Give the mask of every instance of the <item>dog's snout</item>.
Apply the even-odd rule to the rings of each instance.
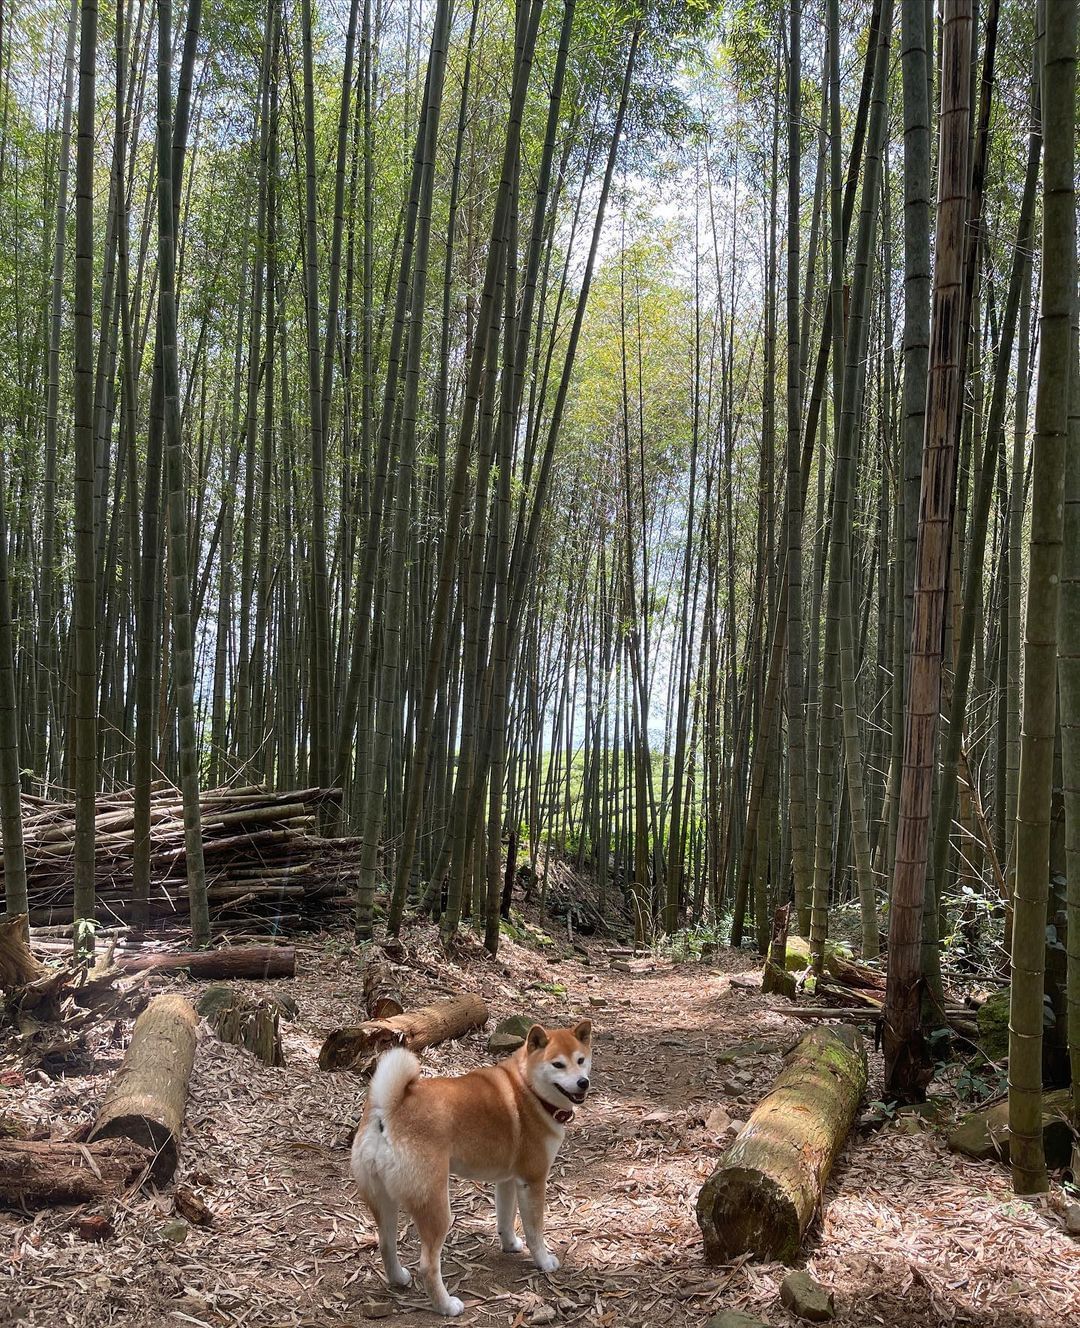
[[[586,1077],[582,1077],[578,1079],[577,1084],[579,1090],[584,1091],[589,1088],[590,1080]]]

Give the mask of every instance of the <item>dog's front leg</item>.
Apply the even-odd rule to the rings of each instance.
[[[518,1206],[517,1183],[512,1180],[497,1183],[495,1187],[495,1204],[498,1234],[500,1238],[502,1250],[507,1253],[519,1252],[524,1248],[523,1241],[516,1235],[515,1222]]]
[[[544,1214],[546,1194],[546,1178],[532,1182],[518,1181],[517,1194],[525,1236],[533,1260],[537,1267],[546,1272],[555,1271],[559,1266],[559,1260],[546,1245],[544,1238]]]

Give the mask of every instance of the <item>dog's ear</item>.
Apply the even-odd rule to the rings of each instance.
[[[547,1033],[543,1027],[538,1024],[534,1024],[530,1029],[527,1035],[526,1042],[526,1051],[531,1054],[546,1047],[549,1041]]]
[[[573,1030],[573,1034],[577,1040],[583,1044],[589,1044],[591,1037],[591,1031],[592,1027],[591,1020],[586,1019],[578,1023]]]

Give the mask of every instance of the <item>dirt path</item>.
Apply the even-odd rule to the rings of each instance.
[[[651,971],[624,971],[596,946],[590,961],[550,964],[534,951],[510,945],[498,965],[474,954],[459,969],[446,964],[427,931],[410,934],[415,1000],[462,987],[483,992],[496,1019],[524,1011],[555,1024],[589,1012],[596,1024],[594,1091],[571,1130],[554,1172],[548,1215],[550,1239],[564,1266],[550,1277],[497,1249],[490,1194],[479,1186],[454,1183],[455,1223],[443,1262],[447,1286],[467,1303],[463,1325],[579,1324],[636,1327],[703,1325],[717,1309],[743,1309],[779,1328],[796,1323],[778,1304],[782,1267],[745,1263],[713,1269],[703,1264],[693,1200],[723,1145],[776,1075],[780,1049],[804,1028],[758,992],[731,985],[750,960],[728,953],[714,965],[658,963]],[[209,1037],[200,1041],[180,1177],[197,1188],[216,1215],[214,1227],[172,1244],[164,1231],[173,1214],[170,1194],[143,1197],[116,1211],[116,1240],[96,1247],[76,1241],[68,1214],[44,1213],[29,1223],[0,1215],[0,1324],[247,1325],[316,1328],[386,1319],[403,1328],[436,1323],[419,1292],[387,1293],[371,1226],[346,1176],[347,1146],[362,1090],[352,1075],[323,1075],[313,1063],[322,1032],[358,1008],[356,956],[333,939],[302,950],[299,979],[287,984],[302,1013],[285,1031],[287,1068],[270,1072]],[[955,1159],[933,1135],[889,1130],[850,1144],[827,1195],[825,1211],[806,1248],[809,1270],[834,1291],[840,1325],[974,1325],[1001,1328],[1062,1328],[1080,1301],[1080,1245],[1067,1237],[1056,1214],[1013,1201],[1002,1169]],[[92,1113],[121,1049],[103,1033],[93,1078],[25,1087],[26,1110],[61,1131]],[[432,1070],[454,1072],[487,1060],[482,1035],[425,1055]],[[704,1124],[719,1106],[732,1123],[719,1137]],[[410,1229],[403,1242],[403,1260],[415,1269],[418,1246]],[[735,1058],[730,1048],[749,1039],[760,1045]]]

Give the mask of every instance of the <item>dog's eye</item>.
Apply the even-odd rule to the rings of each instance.
[[[555,1061],[552,1063],[554,1068],[561,1070],[566,1068],[566,1063],[563,1061]]]
[[[584,1057],[579,1056],[578,1059],[578,1065],[584,1065]]]

